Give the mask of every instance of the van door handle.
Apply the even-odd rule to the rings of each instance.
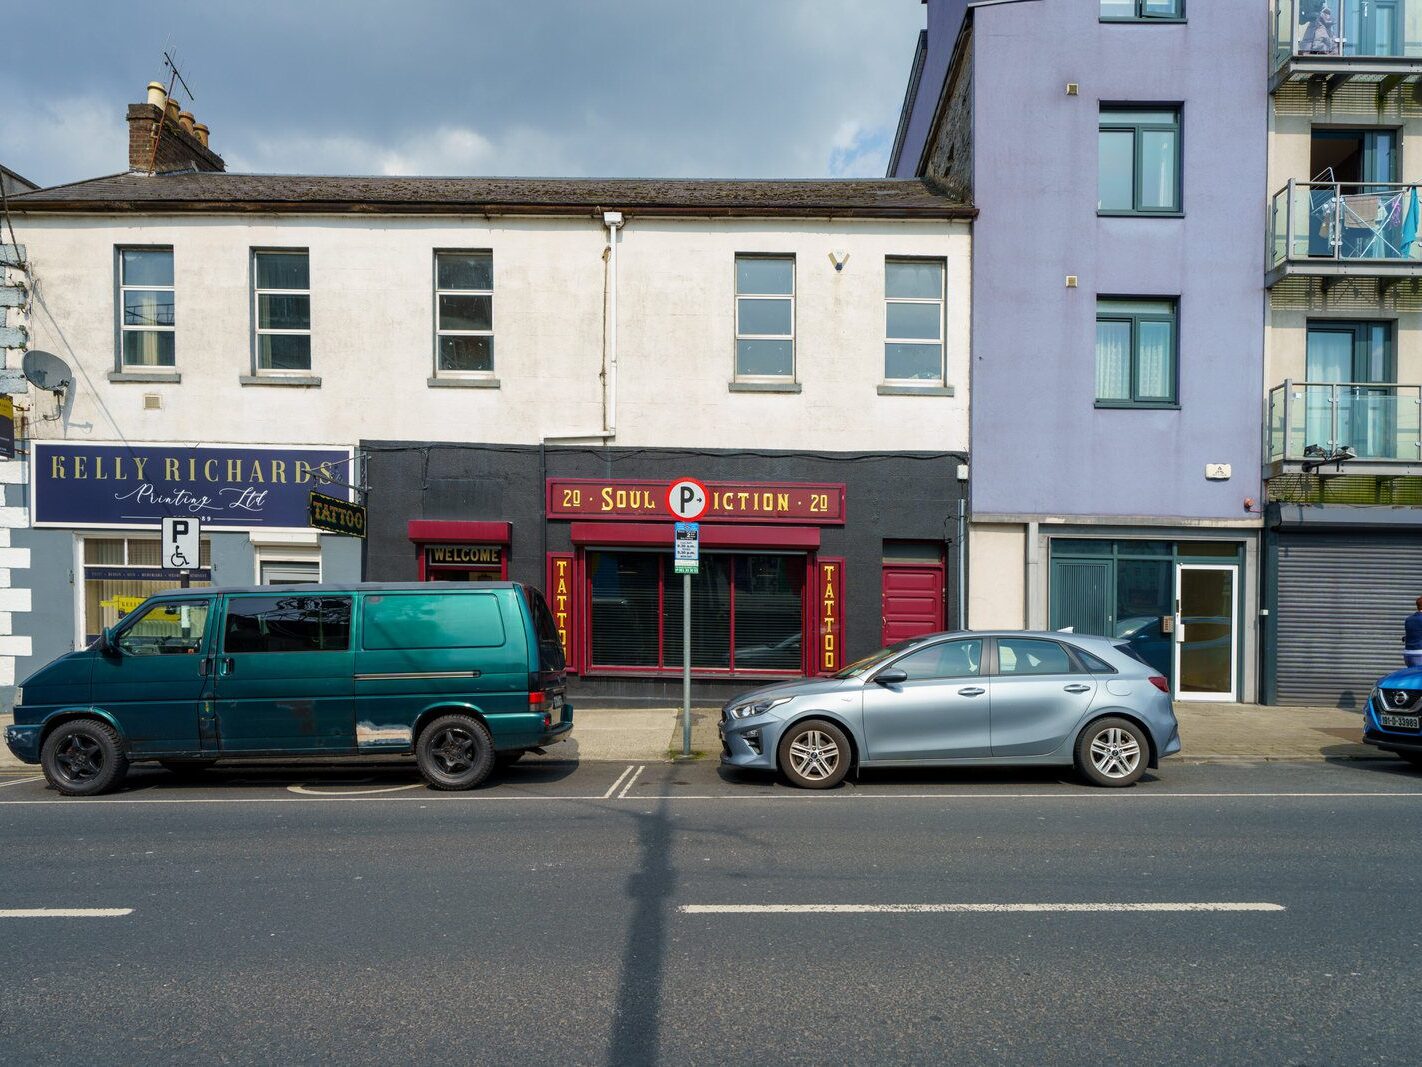
[[[231,674],[235,671],[235,660],[231,657],[226,657],[221,660],[219,674],[222,676],[227,676]]]
[[[1077,683],[1068,685],[1064,687],[1066,692],[1079,694],[1087,692],[1091,689],[1091,685]]]
[[[985,692],[985,689],[978,687],[965,687],[958,690],[958,694],[963,696],[974,697],[981,695]]]

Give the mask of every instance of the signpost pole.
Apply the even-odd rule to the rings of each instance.
[[[691,706],[691,577],[690,573],[683,573],[683,752],[683,756],[690,756],[692,731]]]

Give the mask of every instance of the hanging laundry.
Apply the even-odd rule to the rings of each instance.
[[[1407,209],[1402,228],[1401,241],[1401,252],[1403,258],[1412,258],[1413,249],[1416,245],[1419,231],[1419,209],[1419,199],[1417,187],[1413,185],[1410,190]]]

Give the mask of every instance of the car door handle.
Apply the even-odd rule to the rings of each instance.
[[[1091,687],[1090,685],[1077,683],[1079,684],[1071,684],[1064,687],[1065,691],[1071,693],[1084,693],[1090,691]]]
[[[984,694],[985,689],[978,687],[966,687],[958,689],[958,694],[964,696],[973,697]]]
[[[220,660],[219,674],[222,676],[227,676],[233,673],[235,669],[235,660],[231,657],[226,657]]]

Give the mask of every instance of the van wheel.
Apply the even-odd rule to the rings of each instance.
[[[851,763],[851,747],[847,737],[836,725],[822,720],[808,720],[796,724],[786,731],[778,745],[778,762],[780,769],[791,784],[807,789],[827,789],[838,785],[848,773]]]
[[[1149,742],[1140,727],[1124,718],[1108,717],[1089,724],[1079,737],[1075,749],[1075,762],[1078,770],[1088,783],[1108,787],[1123,787],[1133,785],[1143,774],[1149,759]]]
[[[193,760],[160,760],[159,765],[166,770],[180,777],[194,777],[214,766],[217,761],[210,759],[195,759]]]
[[[474,788],[485,780],[494,766],[494,750],[491,737],[486,727],[470,715],[450,714],[435,719],[421,732],[416,749],[417,764],[421,773],[432,788],[443,790],[465,790]]]
[[[41,766],[46,779],[57,791],[66,796],[93,796],[106,792],[120,783],[126,774],[129,762],[116,731],[105,723],[91,719],[80,719],[61,724],[45,740],[41,754]]]

